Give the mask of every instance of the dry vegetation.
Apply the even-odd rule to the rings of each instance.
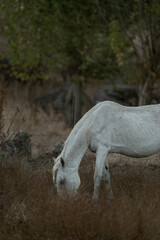
[[[53,108],[50,112],[50,116],[40,109],[35,107],[33,100],[47,92],[54,87],[53,86],[37,87],[33,87],[33,89],[29,89],[24,87],[17,83],[13,83],[11,86],[7,86],[0,84],[0,89],[6,89],[6,95],[2,95],[0,91],[0,129],[3,128],[3,135],[4,135],[3,139],[14,138],[15,134],[21,129],[28,132],[31,137],[32,145],[32,149],[33,159],[44,153],[50,151],[52,151],[56,143],[57,143],[61,140],[65,140],[69,133],[71,129],[67,128],[65,123],[63,114],[58,112],[53,112]],[[1,116],[3,114],[3,119]]]
[[[84,158],[80,167],[80,175],[82,182],[76,198],[73,200],[69,199],[61,200],[57,197],[55,186],[53,185],[51,171],[53,164],[52,159],[41,159],[38,157],[34,160],[30,162],[24,159],[10,158],[12,159],[0,159],[0,240],[32,240],[84,239],[108,239],[112,240],[120,239],[127,240],[132,239],[136,240],[149,239],[160,240],[160,169],[159,154],[148,159],[136,160],[117,155],[110,156],[110,166],[112,186],[115,198],[109,205],[106,202],[104,187],[102,182],[99,202],[91,202],[93,187],[93,175],[95,159],[94,155],[87,153]],[[8,133],[8,137],[12,136],[19,128],[26,130],[32,135],[33,150],[36,156],[53,149],[55,143],[62,139],[65,139],[71,129],[66,129],[61,115],[57,114],[52,115],[48,119],[44,114],[33,112],[29,107],[24,105],[22,100],[17,99],[14,103],[14,108],[11,109],[12,99],[7,99],[5,108],[0,104],[1,109],[0,114],[2,118],[0,124],[0,129],[4,128],[4,134]],[[15,110],[18,105],[19,113]],[[15,121],[13,118],[17,113]],[[5,115],[8,118],[4,119]]]
[[[12,159],[0,164],[0,240],[6,240],[21,239],[25,240],[36,239],[40,240],[59,239],[146,239],[160,239],[160,168],[156,165],[141,166],[137,165],[119,165],[112,162],[110,167],[112,178],[112,183],[115,199],[109,206],[106,203],[103,183],[101,187],[100,201],[92,203],[91,199],[93,188],[93,176],[94,162],[90,155],[86,155],[83,160],[80,169],[80,174],[82,183],[77,196],[74,200],[67,199],[61,200],[57,197],[56,190],[52,182],[50,167],[39,170],[32,167],[32,163],[27,162],[21,159]]]

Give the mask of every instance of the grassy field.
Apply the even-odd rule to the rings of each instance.
[[[0,159],[0,240],[73,240],[79,239],[116,240],[120,239],[125,240],[141,240],[145,239],[152,240],[160,240],[160,155],[156,155],[149,158],[139,160],[125,157],[120,155],[114,155],[110,156],[110,167],[112,188],[114,193],[114,199],[110,205],[106,204],[106,195],[103,184],[101,184],[100,198],[98,202],[92,202],[93,184],[93,178],[95,159],[95,155],[88,153],[85,155],[79,170],[81,179],[81,185],[75,200],[66,199],[61,201],[57,196],[56,189],[52,181],[52,176],[51,171],[53,164],[53,159],[45,159],[38,157],[43,153],[53,150],[55,144],[61,140],[65,140],[71,129],[66,127],[62,114],[58,113],[54,113],[47,117],[44,113],[36,112],[26,104],[28,95],[21,91],[14,91],[14,106],[11,93],[11,89],[7,96],[6,102],[3,108],[4,100],[0,105],[0,116],[1,114],[0,128],[5,137],[4,139],[12,138],[20,128],[27,131],[31,135],[33,155],[34,160],[30,162],[26,160],[16,158],[6,159]],[[20,96],[16,93],[20,92]]]
[[[80,167],[80,175],[82,182],[79,190],[76,199],[72,200],[69,199],[61,200],[57,197],[56,189],[52,182],[51,168],[52,164],[52,160],[43,159],[47,166],[40,168],[40,161],[30,162],[20,159],[13,159],[1,162],[0,167],[0,240],[27,240],[36,239],[41,240],[74,239],[137,239],[160,240],[160,167],[156,164],[147,164],[141,160],[141,164],[126,163],[125,161],[111,161],[110,165],[111,181],[115,199],[108,206],[106,203],[105,193],[103,183],[101,185],[100,198],[98,202],[92,202],[91,200],[93,189],[93,181],[94,159],[93,155],[87,154],[84,158]]]

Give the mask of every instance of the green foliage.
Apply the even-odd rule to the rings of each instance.
[[[50,78],[53,71],[62,72],[69,75],[72,81],[78,82],[82,82],[87,78],[93,78],[99,80],[110,79],[114,78],[118,74],[123,75],[132,82],[144,82],[145,77],[149,75],[157,79],[160,67],[159,58],[159,51],[157,44],[160,39],[159,31],[160,15],[160,2],[157,0],[149,1],[125,0],[102,0],[104,1],[95,0],[82,1],[68,0],[38,0],[34,1],[28,0],[8,0],[0,2],[0,33],[5,37],[6,55],[10,62],[11,68],[11,73],[15,78],[27,83],[37,82]],[[139,48],[135,40],[137,38],[141,46]]]
[[[160,63],[159,59],[160,49],[158,43],[160,39],[160,31],[159,27],[160,21],[160,2],[156,0],[150,1],[137,0],[131,1],[124,1],[126,2],[120,0],[116,1],[108,1],[98,4],[101,9],[101,14],[105,19],[109,19],[108,23],[110,32],[109,35],[110,45],[115,56],[119,69],[123,69],[125,73],[125,78],[129,79],[130,83],[135,83],[143,89],[144,84],[148,89],[154,88],[155,83],[156,84],[159,77],[159,69]],[[105,3],[108,9],[104,7]],[[146,85],[146,81],[150,82]]]
[[[126,62],[129,54],[129,48],[127,40],[125,38],[124,34],[122,34],[122,33],[119,22],[116,20],[114,20],[110,22],[110,35],[109,37],[110,41],[110,45],[112,49],[115,54],[119,67],[123,66]]]
[[[7,40],[8,46],[8,50],[7,54],[10,58],[10,62],[12,67],[12,73],[16,79],[29,83],[43,79],[48,79],[51,75],[52,71],[67,72],[70,76],[74,75],[79,76],[80,81],[87,77],[100,79],[104,79],[111,74],[111,70],[116,68],[112,65],[113,53],[111,53],[109,43],[107,40],[106,33],[101,31],[103,28],[102,20],[99,14],[96,1],[81,1],[77,2],[73,0],[67,1],[66,0],[56,1],[36,0],[38,1],[10,0],[9,1],[1,3],[0,8],[4,13],[1,19],[2,20],[3,32]]]
[[[49,22],[49,16],[45,17],[45,1],[18,1],[10,0],[1,4],[1,13],[3,10],[4,14],[2,17],[3,27],[3,35],[4,33],[8,44],[8,51],[7,53],[10,58],[10,62],[12,66],[12,73],[15,77],[15,78],[25,82],[31,83],[38,80],[48,78],[49,74],[50,61],[48,55],[53,53],[51,45],[51,39],[49,34],[49,30],[51,29]]]

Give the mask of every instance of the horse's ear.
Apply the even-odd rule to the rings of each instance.
[[[56,162],[56,158],[53,157],[54,165]]]
[[[63,158],[60,158],[60,159],[62,166],[63,168],[65,164],[65,163]]]

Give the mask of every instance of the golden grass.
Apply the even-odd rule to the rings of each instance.
[[[151,167],[126,165],[120,166],[112,163],[110,168],[112,180],[112,185],[115,197],[114,201],[107,205],[104,190],[103,183],[101,189],[100,198],[98,202],[91,202],[93,187],[93,175],[94,163],[91,157],[85,156],[80,168],[80,174],[82,183],[77,196],[74,200],[69,199],[61,200],[58,198],[55,187],[52,182],[52,177],[51,172],[46,169],[36,170],[32,168],[31,164],[21,160],[13,159],[9,161],[1,163],[0,168],[0,240],[14,240],[12,239],[21,240],[39,239],[37,240],[70,239],[141,239],[160,239],[160,169],[156,165]]]

